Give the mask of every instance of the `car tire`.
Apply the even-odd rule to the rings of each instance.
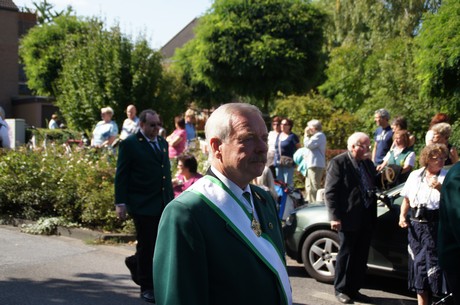
[[[310,276],[318,281],[326,283],[333,283],[335,274],[335,267],[336,259],[339,248],[339,241],[338,234],[335,232],[327,230],[319,230],[311,233],[305,240],[303,244],[301,253],[304,266],[307,272]]]

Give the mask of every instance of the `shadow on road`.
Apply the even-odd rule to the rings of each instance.
[[[127,286],[126,282],[130,280],[129,275],[110,276],[100,273],[82,273],[76,275],[77,280],[50,279],[43,281],[35,281],[31,279],[16,279],[12,278],[4,281],[0,281],[0,304],[35,305],[52,305],[56,304],[77,305],[108,305],[143,304],[142,300],[138,296],[138,288],[131,286]]]

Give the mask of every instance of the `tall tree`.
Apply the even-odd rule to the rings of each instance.
[[[250,96],[264,101],[264,107],[267,112],[269,103],[278,91],[288,94],[306,92],[315,85],[321,70],[323,38],[322,25],[326,16],[307,1],[299,0],[263,0],[259,1],[243,0],[216,0],[209,12],[202,17],[196,31],[196,41],[184,46],[193,49],[183,52],[189,57],[178,60],[178,65],[190,65],[192,78],[207,85],[212,89],[218,89],[243,96]]]
[[[74,16],[67,16],[54,19],[53,23],[48,23],[34,27],[21,39],[19,52],[28,80],[28,87],[40,95],[49,96],[56,96],[55,88],[57,79],[62,68],[62,64],[64,57],[64,52],[67,39],[73,35],[79,35],[87,32],[87,23],[80,20]]]
[[[151,49],[145,38],[140,37],[134,43],[125,35],[121,33],[120,28],[116,25],[109,29],[98,19],[79,19],[73,16],[62,16],[54,19],[54,21],[34,28],[22,39],[21,52],[30,86],[40,94],[54,96],[59,107],[69,127],[87,131],[92,129],[94,125],[100,118],[100,107],[111,106],[115,111],[114,118],[120,125],[124,118],[123,112],[128,104],[135,103],[139,109],[152,108],[162,111],[163,117],[172,121],[172,117],[185,108],[185,90],[171,77],[164,77],[160,53]],[[176,84],[175,90],[171,90],[171,84]]]
[[[418,92],[419,84],[415,77],[413,62],[414,53],[412,39],[419,31],[423,14],[429,10],[436,10],[440,1],[436,0],[416,0],[410,1],[388,0],[337,0],[329,11],[334,11],[334,23],[335,31],[333,41],[339,46],[332,50],[326,72],[327,80],[319,87],[320,92],[333,100],[335,106],[354,111],[358,110],[364,105],[371,105],[375,108],[379,105],[389,108],[393,105],[396,110],[398,104],[408,108],[418,102]],[[366,113],[370,110],[366,107]]]
[[[436,102],[439,106],[438,111],[444,111],[450,113],[453,117],[457,117],[460,112],[460,2],[456,0],[445,0],[437,13],[433,14],[427,14],[422,27],[420,34],[416,39],[416,43],[420,48],[416,58],[419,73],[419,77],[422,82],[422,93],[426,98]]]

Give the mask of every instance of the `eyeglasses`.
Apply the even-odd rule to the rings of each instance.
[[[371,145],[367,146],[363,144],[357,143],[354,145],[357,146],[363,149],[367,149],[366,148],[369,150],[371,150],[371,146],[369,146]]]
[[[148,125],[151,127],[161,127],[161,123],[152,123]]]
[[[447,160],[447,158],[443,157],[435,156],[433,156],[429,158],[429,160],[434,161],[443,161],[443,162]]]

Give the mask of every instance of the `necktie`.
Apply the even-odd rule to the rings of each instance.
[[[259,222],[256,219],[254,215],[254,209],[251,200],[251,194],[248,192],[244,192],[243,195],[243,197],[247,200],[250,205],[251,222],[251,228],[258,238],[259,237],[260,237],[262,233],[261,227]]]
[[[368,197],[368,192],[371,188],[371,186],[368,175],[366,172],[365,166],[363,162],[359,162],[358,168],[359,168],[360,177],[361,183],[363,190],[363,196],[365,207],[368,208],[371,202],[369,195]]]
[[[150,144],[153,148],[155,152],[155,155],[160,158],[161,158],[161,151],[158,145],[159,145],[157,141],[149,141]]]
[[[248,204],[246,206],[246,210],[247,208],[249,212],[252,213],[251,195],[249,192],[245,192],[244,191],[243,196],[246,200]]]

